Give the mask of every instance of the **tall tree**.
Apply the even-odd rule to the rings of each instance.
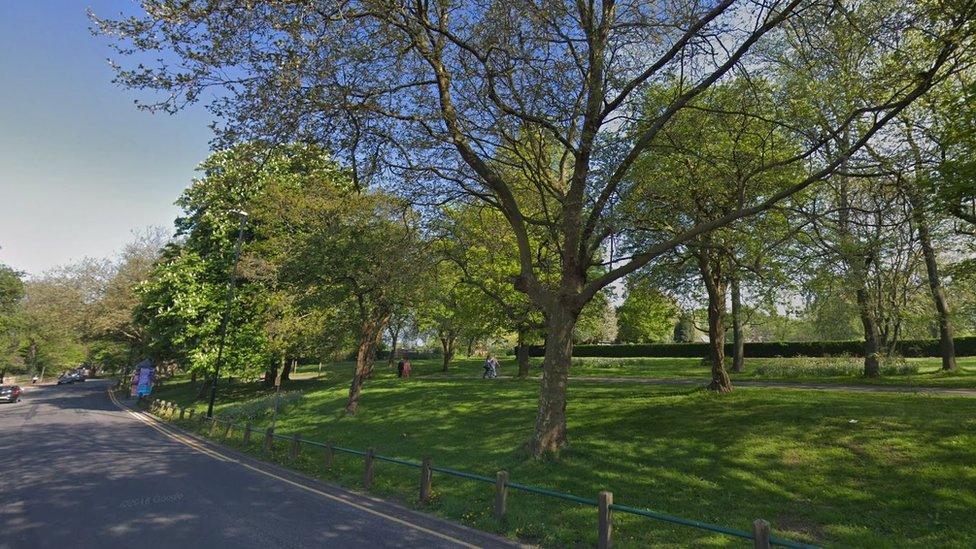
[[[668,341],[672,339],[674,326],[678,316],[678,310],[674,300],[668,297],[655,287],[644,277],[633,277],[628,279],[625,299],[617,310],[618,330],[618,341],[625,343],[635,343],[642,344]]]
[[[350,178],[344,172],[335,169],[326,177],[297,185],[293,182],[278,182],[270,187],[265,199],[256,211],[258,217],[268,228],[270,258],[275,263],[280,283],[297,296],[300,307],[314,309],[339,302],[349,311],[347,328],[354,333],[357,341],[356,361],[346,406],[348,412],[357,412],[365,380],[372,375],[377,350],[388,322],[396,310],[412,308],[429,269],[427,247],[421,238],[416,216],[406,203],[379,191],[354,191]]]
[[[527,377],[530,369],[529,345],[540,338],[539,333],[545,324],[542,313],[525,294],[516,290],[511,282],[519,276],[519,265],[515,235],[498,211],[477,204],[451,205],[443,211],[438,234],[441,244],[437,249],[462,272],[461,282],[477,290],[484,296],[479,308],[483,323],[489,324],[493,332],[508,331],[516,333],[516,357],[519,377]],[[548,261],[550,257],[540,254],[539,261]],[[533,239],[540,238],[539,234],[530,234]]]
[[[696,226],[723,218],[735,211],[745,202],[757,202],[761,197],[775,195],[804,177],[802,168],[788,160],[800,152],[798,144],[776,124],[750,115],[772,101],[772,90],[760,82],[737,79],[712,87],[698,97],[697,110],[689,110],[673,117],[654,144],[636,162],[633,177],[639,184],[632,203],[626,203],[631,225],[642,229],[632,233],[631,238],[638,249],[645,246],[643,239],[668,232],[674,216],[689,219]],[[690,257],[697,266],[697,277],[705,287],[712,372],[711,390],[728,393],[732,388],[725,366],[725,346],[728,293],[730,283],[738,289],[741,263],[750,263],[747,254],[755,255],[762,246],[748,243],[763,238],[776,240],[770,229],[776,225],[771,209],[750,218],[749,230],[737,231],[734,224],[698,236],[674,252]],[[663,87],[648,91],[646,108],[653,113],[660,110],[674,92]]]
[[[18,332],[19,322],[17,314],[19,305],[25,293],[25,287],[22,273],[0,263],[0,368],[5,370],[14,364],[16,351],[19,346],[19,336]]]
[[[145,17],[96,21],[101,32],[116,37],[120,54],[165,53],[161,59],[118,70],[118,80],[129,87],[162,90],[167,97],[148,107],[173,112],[200,98],[213,97],[224,140],[317,141],[346,156],[350,166],[371,168],[395,181],[408,181],[412,197],[442,200],[466,193],[499,210],[516,236],[520,271],[516,284],[545,313],[547,342],[535,430],[529,445],[535,455],[557,450],[566,442],[566,395],[575,325],[583,308],[608,285],[694,238],[765,209],[827,176],[902,110],[955,68],[960,53],[967,52],[976,2],[967,0],[947,4],[881,1],[877,24],[866,28],[832,1],[792,0],[740,5],[733,0],[703,3],[669,0],[651,9],[640,3],[596,2],[420,2],[351,0],[329,9],[316,2],[255,2],[245,10],[229,3],[144,1]],[[854,35],[868,34],[879,46],[878,58],[898,61],[856,75],[871,102],[842,107],[827,134],[794,125],[793,113],[766,107],[758,114],[805,138],[804,152],[763,167],[780,168],[783,161],[809,166],[807,173],[779,192],[742,202],[723,216],[703,222],[675,218],[671,230],[603,270],[608,240],[627,228],[614,222],[614,205],[627,199],[634,187],[626,184],[635,161],[651,148],[675,114],[695,107],[696,97],[731,74],[758,71],[785,60],[813,57],[819,45],[804,39],[780,41],[799,30],[814,37],[825,18]],[[529,235],[529,226],[544,227],[558,253],[557,278],[544,279]],[[651,82],[680,82],[661,110],[649,113],[640,108],[642,92]],[[558,149],[554,162],[545,155],[519,156],[524,144],[519,134],[537,136],[544,149]],[[494,161],[506,157],[530,184],[522,194]],[[853,135],[848,148],[827,148],[833,137],[843,130]],[[891,88],[888,73],[914,76],[911,86]],[[805,98],[778,95],[781,104],[801,104]],[[916,38],[910,51],[898,47],[908,35]],[[205,93],[218,85],[227,93]]]

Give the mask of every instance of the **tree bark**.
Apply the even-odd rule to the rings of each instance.
[[[452,331],[439,331],[439,338],[442,345],[443,357],[442,372],[448,372],[455,353],[455,345],[457,337],[456,333]]]
[[[524,329],[519,329],[517,333],[517,342],[516,353],[518,368],[518,377],[523,378],[527,377],[530,371],[530,367],[529,346],[525,343],[526,335]]]
[[[732,384],[724,365],[725,359],[725,325],[724,320],[726,305],[726,282],[723,277],[721,266],[711,258],[709,250],[701,250],[697,252],[700,271],[708,293],[708,318],[709,358],[711,365],[711,380],[708,388],[719,393],[728,393],[732,391]]]
[[[288,359],[283,354],[280,359],[281,369],[282,367],[281,380],[283,382],[290,380],[290,374],[292,370],[292,362],[287,360]]]
[[[731,281],[732,315],[733,331],[733,358],[731,371],[735,373],[740,373],[744,371],[744,343],[743,326],[741,306],[741,294],[740,281],[738,276],[732,276]]]
[[[874,314],[870,306],[868,292],[861,286],[856,293],[857,302],[864,332],[865,341],[864,352],[864,375],[867,377],[880,377],[880,362],[881,340],[879,327]]]
[[[376,319],[372,319],[363,323],[360,332],[360,341],[358,346],[356,367],[350,387],[348,399],[345,410],[354,414],[357,410],[364,382],[372,372],[378,345],[389,315]]]
[[[547,334],[538,411],[533,438],[529,441],[529,449],[535,457],[558,451],[567,441],[566,414],[566,395],[569,371],[573,352],[573,333],[579,314],[557,304],[546,316]]]
[[[928,283],[937,315],[939,335],[939,348],[942,361],[942,371],[953,371],[957,369],[954,349],[953,330],[950,318],[951,314],[939,273],[937,260],[927,219],[926,219],[921,198],[915,189],[910,188],[908,193],[912,209],[912,215],[916,225],[919,240],[925,261]]]
[[[400,330],[399,323],[395,323],[398,324],[390,331],[391,339],[391,349],[388,361],[388,367],[393,368],[396,359],[396,355],[398,348],[398,343]]]
[[[277,377],[278,373],[278,366],[277,361],[274,357],[269,360],[268,366],[264,374],[263,383],[266,388],[270,388],[275,386],[275,381]]]
[[[850,213],[851,211],[849,179],[846,175],[840,177],[838,223],[838,229],[843,247],[854,247],[857,251],[841,257],[847,265],[849,278],[855,287],[855,297],[864,333],[864,376],[877,378],[880,374],[880,344],[881,336],[877,320],[871,306],[867,285],[867,277],[873,258],[872,250],[863,250],[863,244],[855,239],[851,229]],[[842,166],[842,170],[846,170],[846,159]],[[847,143],[847,136],[845,132],[843,143]]]

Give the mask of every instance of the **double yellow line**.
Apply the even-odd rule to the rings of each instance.
[[[245,468],[331,500],[423,533],[454,543],[459,546],[475,549],[479,547],[462,540],[437,531],[420,526],[399,518],[351,501],[344,497],[334,495],[291,480],[225,455],[204,445],[197,441],[160,424],[155,418],[146,414],[133,411],[119,401],[110,388],[107,393],[114,404],[134,418],[173,440],[220,461],[235,463]]]
[[[135,412],[124,405],[119,401],[113,392],[109,390],[109,396],[113,403],[132,417],[161,433],[165,436],[173,440],[220,461],[229,462],[239,462],[205,446],[199,442],[191,438],[176,432],[164,426],[150,416],[142,413]]]

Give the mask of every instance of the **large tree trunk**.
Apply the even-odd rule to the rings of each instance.
[[[722,273],[721,265],[713,262],[708,250],[699,250],[698,257],[700,272],[705,284],[708,296],[708,318],[709,358],[711,365],[711,380],[708,388],[719,393],[728,393],[732,391],[732,384],[724,365],[725,359],[725,324],[724,320],[726,305],[726,283]]]
[[[279,368],[276,358],[271,358],[269,361],[268,366],[264,374],[263,383],[266,388],[270,388],[275,386],[275,381],[277,377]]]
[[[292,362],[288,360],[283,354],[280,359],[281,369],[282,367],[281,378],[281,382],[290,381],[290,374],[292,370]]]
[[[550,311],[546,316],[547,333],[538,410],[533,438],[529,443],[529,448],[533,455],[537,456],[556,451],[567,441],[566,416],[566,402],[568,379],[573,350],[573,333],[578,317],[577,313],[557,305],[554,311]]]
[[[909,197],[921,247],[923,252],[926,268],[928,284],[937,313],[939,345],[940,355],[942,359],[942,371],[956,371],[956,364],[952,325],[950,319],[950,311],[939,273],[937,260],[921,198],[913,187],[909,192]]]
[[[740,373],[744,371],[744,347],[743,324],[741,305],[741,294],[740,281],[738,276],[733,276],[731,280],[732,315],[733,331],[733,358],[731,371],[735,373]]]
[[[357,351],[357,360],[354,375],[350,387],[348,400],[345,409],[352,414],[357,411],[363,385],[372,372],[377,348],[381,339],[382,331],[389,316],[385,316],[379,319],[370,320],[363,323],[360,333],[360,339]]]
[[[388,360],[388,367],[393,368],[396,358],[398,348],[398,344],[400,329],[399,323],[395,323],[398,324],[390,330],[391,340],[391,349]]]
[[[864,245],[856,240],[851,230],[850,212],[851,212],[849,181],[847,175],[840,178],[839,198],[838,227],[842,245],[856,250],[842,257],[846,264],[850,280],[855,287],[855,297],[864,332],[864,376],[877,378],[880,374],[880,361],[881,337],[877,319],[870,303],[870,297],[866,286],[868,273],[873,259],[872,251],[860,249]],[[846,159],[841,169],[846,171]],[[846,133],[843,137],[843,143],[847,143]]]
[[[517,333],[517,342],[516,353],[518,368],[518,377],[523,378],[527,377],[530,371],[530,367],[529,346],[525,343],[526,334],[524,329],[519,329]]]
[[[455,345],[457,337],[456,333],[452,331],[439,331],[439,338],[442,345],[443,357],[442,372],[447,372],[455,354]]]
[[[880,330],[873,311],[870,306],[868,292],[862,287],[857,290],[856,295],[860,316],[864,332],[865,341],[864,350],[864,375],[867,377],[880,377],[880,364],[881,342]]]

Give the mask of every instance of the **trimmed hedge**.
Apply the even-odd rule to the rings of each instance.
[[[846,355],[855,356],[863,356],[865,344],[861,341],[812,341],[808,342],[746,342],[744,352],[746,357],[762,358],[807,356],[814,357]],[[575,345],[573,355],[577,357],[681,357],[702,358],[708,356],[708,343],[680,343],[664,344],[655,344]],[[929,340],[906,340],[898,343],[897,350],[903,357],[939,357],[939,340]],[[976,356],[976,337],[960,337],[954,339],[956,356]],[[530,356],[539,357],[544,356],[544,346],[530,346]],[[732,344],[726,344],[726,353],[732,355]]]

